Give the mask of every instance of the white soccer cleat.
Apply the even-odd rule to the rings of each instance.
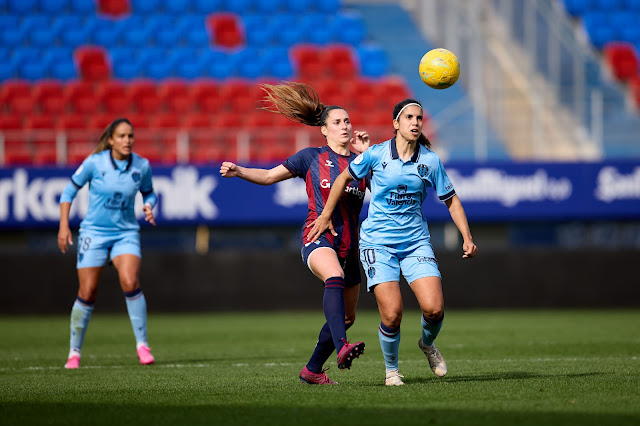
[[[393,371],[388,371],[386,374],[385,381],[385,385],[388,386],[399,386],[404,385],[404,383],[401,378],[405,377],[401,374],[400,374],[398,370],[391,370]]]
[[[447,368],[446,363],[444,359],[438,350],[435,345],[428,346],[423,343],[421,337],[418,342],[420,348],[425,354],[429,363],[431,369],[434,374],[439,377],[444,377],[447,373]]]

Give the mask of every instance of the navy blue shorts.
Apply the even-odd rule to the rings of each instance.
[[[353,250],[348,253],[346,257],[342,258],[338,256],[338,259],[345,275],[345,287],[352,287],[361,283],[360,264],[357,251]],[[325,236],[321,236],[318,240],[312,243],[308,243],[304,244],[301,250],[302,259],[308,267],[308,258],[313,251],[319,248],[329,248],[335,251],[335,249],[328,241]]]

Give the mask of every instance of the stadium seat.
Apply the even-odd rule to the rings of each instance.
[[[96,11],[96,1],[78,0],[70,0],[70,9],[72,13],[82,16],[95,15]]]
[[[132,111],[133,105],[130,93],[127,86],[122,81],[114,80],[109,80],[104,82],[97,88],[96,95],[100,104],[104,109],[105,112],[117,116],[121,116]]]
[[[94,81],[105,80],[109,78],[111,73],[106,53],[102,48],[94,46],[85,46],[75,50],[74,54],[79,70],[79,74],[82,79]]]
[[[0,114],[0,130],[18,130],[23,128],[23,124],[24,116],[21,114]]]
[[[361,74],[364,76],[377,78],[388,74],[389,70],[389,62],[385,51],[379,46],[372,44],[365,45],[360,45],[357,49],[357,54],[361,70]]]
[[[103,14],[112,16],[116,17],[120,16],[125,15],[129,12],[129,0],[98,0],[98,11]]]
[[[133,104],[139,113],[150,114],[161,110],[163,107],[161,100],[157,94],[155,82],[149,79],[138,79],[130,82],[127,90]]]
[[[8,166],[23,166],[32,164],[32,149],[25,141],[17,141],[5,140],[4,147],[4,154],[3,165]]]
[[[64,130],[83,130],[87,128],[87,123],[88,121],[84,115],[72,114],[62,115],[57,122],[57,128]]]
[[[276,13],[285,9],[286,5],[286,0],[262,0],[256,2],[255,6],[256,6],[258,12],[267,14],[271,14]]]
[[[241,23],[237,15],[230,13],[213,13],[207,17],[206,24],[211,36],[211,40],[213,45],[225,48],[236,48],[242,45],[245,39]]]
[[[43,113],[59,115],[65,112],[67,106],[66,99],[64,95],[64,88],[62,82],[57,80],[39,80],[33,86],[33,93],[36,101],[39,105],[40,109]]]
[[[328,30],[333,36],[333,42],[343,43],[356,46],[360,44],[365,38],[365,25],[362,19],[358,14],[338,12],[330,22]]]
[[[629,80],[629,88],[631,97],[634,104],[636,108],[640,109],[640,75],[637,75]]]
[[[75,80],[65,84],[65,98],[72,111],[78,114],[93,114],[97,112],[100,106],[96,96],[93,84],[91,82],[79,80]]]
[[[169,79],[159,83],[157,92],[160,99],[167,107],[169,112],[183,114],[196,109],[191,94],[191,85],[186,82],[188,81],[181,79]]]
[[[342,44],[330,44],[325,47],[324,54],[324,59],[327,68],[331,70],[335,77],[350,79],[359,74],[358,62],[355,56],[356,54],[351,46]]]
[[[223,101],[219,93],[220,86],[213,80],[199,80],[193,83],[191,94],[194,100],[196,105],[201,112],[212,113],[218,113],[223,107]]]
[[[54,15],[66,12],[70,5],[70,0],[39,0],[40,12],[50,15]]]
[[[31,94],[31,85],[28,81],[20,79],[12,79],[1,82],[3,83],[0,86],[0,103],[4,104],[8,102],[13,98],[17,96],[27,96]]]
[[[212,127],[212,123],[213,121],[211,115],[207,113],[192,113],[186,115],[184,119],[183,124],[186,129],[208,129]]]
[[[638,74],[639,68],[639,59],[634,47],[632,44],[624,42],[610,42],[605,45],[603,51],[604,59],[611,70],[614,77],[620,81],[626,81]]]
[[[291,48],[291,56],[293,61],[296,74],[303,78],[313,78],[317,76],[325,75],[325,64],[321,57],[322,51],[318,46],[310,44],[297,44]]]
[[[8,1],[7,7],[9,12],[18,15],[27,15],[34,14],[38,12],[38,0],[18,0],[16,1]]]

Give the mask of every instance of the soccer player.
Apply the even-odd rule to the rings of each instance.
[[[314,275],[324,282],[323,306],[326,322],[321,329],[315,349],[309,361],[299,374],[301,382],[311,384],[336,384],[327,375],[323,366],[335,349],[337,356],[337,364],[340,369],[350,368],[353,360],[361,355],[366,345],[362,341],[352,344],[346,340],[346,330],[354,323],[360,285],[360,273],[357,256],[357,228],[368,180],[366,176],[343,189],[339,202],[339,208],[332,217],[335,225],[335,233],[323,236],[313,243],[307,242],[308,225],[322,212],[333,181],[357,155],[350,151],[350,147],[359,154],[369,147],[369,135],[365,132],[353,132],[348,113],[340,106],[324,106],[313,88],[303,83],[286,82],[278,85],[263,85],[265,100],[272,107],[263,107],[267,111],[278,112],[290,119],[307,125],[319,127],[327,142],[323,147],[306,148],[291,156],[282,164],[270,169],[245,168],[230,162],[223,162],[219,172],[224,177],[239,177],[250,182],[263,185],[270,185],[290,178],[299,177],[305,180],[308,198],[308,212],[301,238],[301,251],[302,259]]]
[[[117,270],[121,287],[123,291],[136,342],[137,352],[141,364],[146,365],[154,362],[147,340],[147,310],[145,298],[140,287],[139,276],[141,257],[139,226],[134,213],[135,198],[139,190],[143,196],[145,220],[155,226],[155,219],[152,210],[157,201],[152,184],[152,175],[149,161],[132,152],[134,140],[133,126],[126,118],[119,118],[109,124],[103,133],[95,150],[73,174],[60,199],[60,221],[58,237],[58,246],[63,253],[67,253],[68,245],[73,245],[72,234],[69,227],[69,214],[72,202],[80,188],[89,182],[89,203],[86,215],[80,225],[77,252],[77,267],[79,290],[71,311],[70,327],[71,331],[69,356],[65,368],[74,369],[79,367],[84,337],[96,300],[100,275],[109,257]]]
[[[386,368],[385,384],[389,386],[403,385],[402,376],[398,370],[398,359],[403,305],[399,283],[401,272],[415,295],[422,311],[421,324],[422,333],[417,345],[425,354],[431,369],[436,376],[443,377],[447,372],[446,362],[434,344],[443,323],[444,305],[440,273],[431,244],[427,223],[423,216],[421,206],[426,197],[428,188],[433,188],[440,200],[446,204],[452,218],[463,238],[463,258],[474,257],[478,251],[471,234],[465,212],[439,158],[430,148],[430,141],[422,134],[423,112],[421,104],[414,99],[405,99],[393,108],[394,138],[374,146],[358,156],[334,182],[323,212],[311,226],[308,238],[315,242],[327,228],[334,234],[332,213],[346,184],[372,173],[371,188],[372,196],[367,219],[363,222],[360,233],[360,260],[368,276],[368,290],[374,292],[380,313],[379,337]]]

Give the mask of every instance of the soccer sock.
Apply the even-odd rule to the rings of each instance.
[[[421,337],[424,345],[431,346],[438,334],[443,324],[444,314],[438,319],[434,321],[427,318],[423,314],[421,318],[422,329],[422,333]]]
[[[329,358],[335,349],[328,323],[325,323],[322,328],[319,334],[318,340],[313,353],[309,361],[306,366],[308,370],[314,373],[320,373],[324,364]],[[345,331],[351,327],[352,323],[345,325]]]
[[[343,277],[330,277],[325,282],[325,288],[323,298],[323,308],[326,320],[329,327],[332,338],[337,354],[344,345],[342,339],[346,340],[345,316],[344,293],[345,282]]]
[[[386,371],[398,370],[398,359],[400,339],[401,338],[400,327],[393,328],[385,326],[381,321],[379,328],[379,339],[385,363]]]
[[[140,288],[139,288],[131,292],[124,292],[127,308],[132,326],[138,348],[143,344],[147,345],[147,326],[146,322],[147,318],[147,311],[146,300]]]
[[[91,317],[91,315],[94,309],[94,302],[89,302],[77,297],[72,307],[70,323],[70,354],[74,352],[80,355],[86,330]]]

